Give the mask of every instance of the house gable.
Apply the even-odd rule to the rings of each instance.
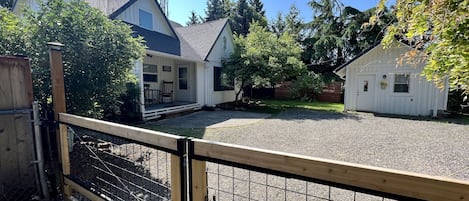
[[[211,60],[216,60],[221,62],[221,60],[229,58],[234,49],[234,40],[232,32],[228,22],[227,22],[222,29],[214,42],[204,60],[213,61]]]
[[[136,26],[140,26],[140,12],[149,13],[152,17],[151,21],[153,26],[149,30],[170,36],[177,39],[177,36],[156,0],[130,0],[125,4],[121,7],[110,14],[110,18],[114,19],[118,19]]]

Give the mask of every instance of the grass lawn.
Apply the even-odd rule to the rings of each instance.
[[[279,100],[268,99],[264,100],[259,100],[262,102],[256,107],[250,108],[249,111],[254,112],[259,112],[275,114],[288,109],[297,108],[313,110],[327,111],[334,112],[342,112],[344,109],[344,104],[340,103],[318,102],[310,102],[294,100]]]

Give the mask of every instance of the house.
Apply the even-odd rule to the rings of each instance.
[[[362,111],[391,114],[419,116],[436,116],[438,111],[446,110],[448,98],[448,87],[442,90],[438,88],[431,82],[427,81],[425,77],[420,75],[426,63],[397,65],[397,60],[404,53],[408,51],[410,47],[400,42],[396,47],[385,49],[379,44],[369,49],[362,54],[339,67],[334,72],[345,80],[345,110]]]
[[[232,82],[227,82],[222,74],[222,60],[229,57],[234,48],[232,32],[227,19],[223,19],[186,27],[180,25],[174,22],[169,21],[167,17],[156,0],[84,0],[91,6],[99,9],[111,19],[117,19],[129,24],[136,36],[142,36],[146,42],[146,56],[141,60],[135,61],[135,66],[133,70],[138,79],[141,90],[140,105],[140,110],[142,114],[142,119],[146,120],[158,118],[165,114],[189,110],[199,109],[203,106],[213,106],[225,102],[234,101],[235,95]],[[37,1],[32,0],[17,0],[13,9],[17,14],[22,6],[29,6],[34,9],[38,9]]]

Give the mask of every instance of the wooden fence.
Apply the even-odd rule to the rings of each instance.
[[[59,119],[62,125],[73,125],[132,140],[136,142],[153,145],[165,150],[174,151],[171,157],[171,200],[177,201],[182,200],[207,200],[207,162],[213,162],[275,175],[280,175],[290,178],[295,178],[307,181],[315,181],[340,188],[392,198],[408,200],[412,199],[419,200],[434,200],[461,201],[469,199],[469,182],[461,180],[432,176],[350,163],[303,156],[255,148],[196,139],[184,139],[180,137],[150,130],[113,123],[61,113]],[[65,182],[69,187],[93,200],[100,199],[98,195],[83,187],[66,177]],[[186,150],[181,148],[181,141],[185,141],[189,144]],[[185,190],[185,182],[189,182],[189,189]],[[183,165],[185,160],[189,160],[189,166]],[[184,175],[187,169],[189,175]],[[184,198],[189,194],[191,198]],[[186,153],[181,153],[183,149]]]
[[[34,159],[34,144],[31,120],[32,103],[33,101],[31,71],[29,67],[29,61],[27,58],[19,57],[2,56],[0,59],[0,198],[7,196],[7,200],[11,196],[24,196],[28,197],[36,193],[36,184],[35,179],[36,175],[33,163]]]

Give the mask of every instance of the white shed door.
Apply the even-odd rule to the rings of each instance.
[[[358,76],[357,93],[357,106],[356,110],[359,111],[373,111],[373,105],[375,97],[374,98],[375,90],[375,75],[360,75]]]

